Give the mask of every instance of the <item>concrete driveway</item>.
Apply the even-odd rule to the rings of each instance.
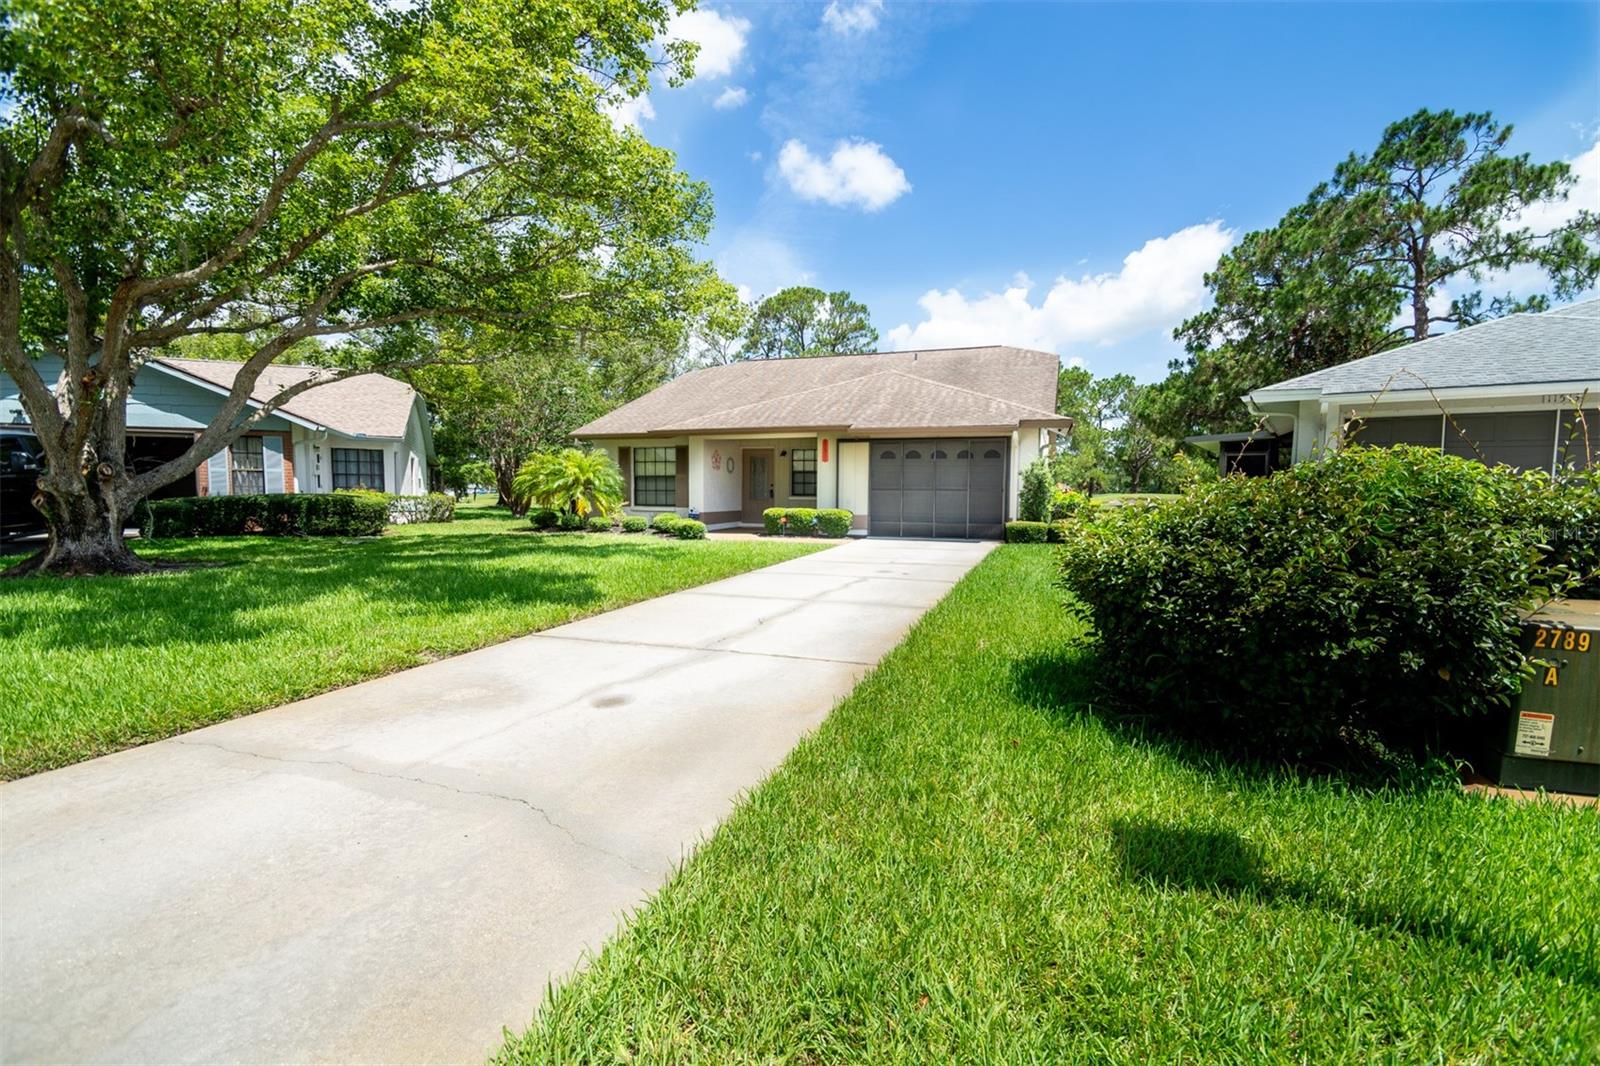
[[[866,540],[131,750],[0,787],[0,1057],[8,1062],[481,1061],[510,1029],[526,1025],[545,989],[612,933],[620,919],[666,880],[676,863],[729,812],[739,794],[758,783],[935,601],[991,548],[986,544]]]

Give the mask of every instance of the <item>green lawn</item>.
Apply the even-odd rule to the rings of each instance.
[[[222,566],[131,578],[0,580],[0,777],[14,778],[179,732],[817,550],[826,543],[797,541],[670,541],[651,535],[538,534],[505,512],[481,506],[463,508],[451,524],[395,527],[372,539],[237,537],[145,542],[140,552]]]
[[[1600,811],[1468,797],[1447,786],[1424,792],[1375,792],[1237,767],[1142,736],[1095,715],[1081,701],[1090,664],[1079,633],[1059,608],[1047,546],[1003,546],[966,578],[733,816],[599,957],[555,992],[526,1034],[509,1041],[499,1058],[509,1061],[905,1062],[1595,1062],[1600,1043]]]

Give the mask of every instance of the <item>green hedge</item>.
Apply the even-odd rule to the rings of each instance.
[[[1005,540],[1009,543],[1045,543],[1049,537],[1049,527],[1047,523],[1040,521],[1013,521],[1005,523]]]
[[[456,503],[455,497],[442,493],[429,493],[425,495],[396,495],[389,499],[389,518],[392,523],[400,524],[423,523],[441,523],[453,521]]]
[[[763,527],[766,534],[772,536],[809,536],[840,537],[848,535],[853,517],[852,512],[842,509],[784,508],[767,508],[763,513]]]
[[[847,509],[822,509],[817,512],[817,532],[819,536],[829,538],[838,538],[847,536],[850,531],[854,515]]]
[[[707,534],[706,525],[701,521],[685,518],[681,518],[671,526],[671,534],[680,540],[692,540],[705,539]]]
[[[1119,702],[1182,733],[1264,757],[1394,771],[1451,751],[1464,754],[1487,727],[1481,719],[1508,706],[1529,670],[1519,646],[1518,611],[1593,577],[1600,564],[1600,485],[1592,475],[1561,482],[1439,454],[1438,449],[1352,447],[1266,478],[1227,477],[1169,502],[1080,511],[1061,552],[1063,583],[1098,631],[1102,678]]]
[[[334,536],[365,536],[381,534],[388,520],[388,502],[353,493],[279,494],[182,497],[149,501],[141,510],[142,535],[153,538],[244,534]]]
[[[621,519],[621,530],[626,533],[635,533],[644,532],[648,527],[648,521],[643,516],[629,515]]]
[[[547,508],[537,508],[530,511],[528,515],[530,523],[535,529],[542,530],[554,529],[559,523],[561,517],[555,510]]]
[[[613,528],[613,522],[609,517],[595,515],[588,518],[585,523],[586,530],[590,532],[601,533],[611,532]]]
[[[662,512],[655,515],[650,521],[650,528],[656,532],[670,533],[677,524],[685,519],[673,512]]]
[[[448,522],[453,520],[456,501],[453,496],[441,493],[431,493],[424,495],[398,495],[370,489],[338,489],[333,494],[352,496],[359,498],[383,502],[387,509],[388,521],[393,524],[407,524]]]

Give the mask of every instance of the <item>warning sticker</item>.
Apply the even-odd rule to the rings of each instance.
[[[1549,756],[1551,749],[1552,737],[1555,715],[1547,713],[1524,711],[1520,712],[1515,736],[1514,753],[1518,755]]]

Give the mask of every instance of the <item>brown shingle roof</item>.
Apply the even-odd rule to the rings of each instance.
[[[1059,360],[1052,353],[992,345],[987,347],[741,362],[688,373],[574,431],[580,437],[835,427],[859,431],[1014,426],[1024,421],[1066,422],[1054,410]]]
[[[402,438],[405,434],[417,393],[403,382],[377,374],[368,374],[318,385],[294,397],[281,408],[284,412],[347,436]],[[228,390],[242,364],[236,362],[172,358],[164,358],[151,361]],[[274,364],[264,369],[252,392],[252,401],[263,404],[285,388],[321,374],[322,368]]]

